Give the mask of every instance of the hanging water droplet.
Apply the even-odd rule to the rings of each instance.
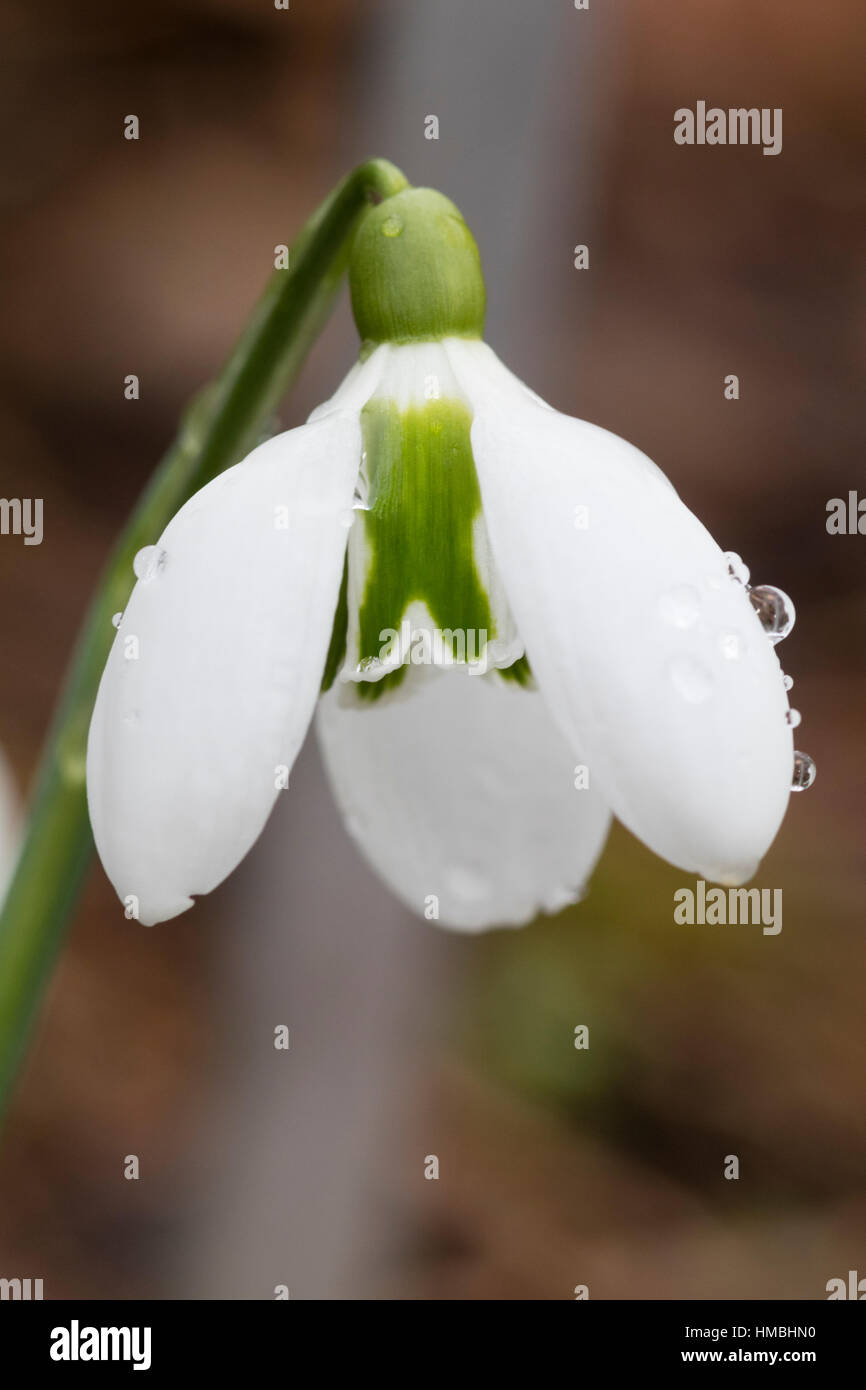
[[[384,664],[380,658],[376,656],[368,656],[363,658],[357,665],[356,670],[358,674],[368,679],[376,679],[376,674]]]
[[[726,660],[735,661],[740,660],[746,651],[746,644],[741,634],[735,631],[721,633],[719,640],[719,646],[723,656]]]
[[[141,548],[136,554],[133,561],[133,570],[138,580],[142,582],[149,582],[164,568],[167,558],[166,552],[155,544]]]
[[[340,515],[339,520],[341,525],[346,529],[350,529],[354,523],[355,518],[354,511],[350,510],[344,510]]]
[[[787,594],[774,586],[762,585],[749,589],[749,598],[770,641],[775,644],[787,637],[795,625],[796,613],[793,603]]]
[[[729,575],[737,582],[745,586],[747,585],[750,577],[750,571],[741,558],[736,552],[724,552],[724,559],[726,560]]]
[[[669,672],[672,683],[679,694],[690,704],[700,704],[707,700],[712,693],[713,679],[711,673],[697,661],[690,657],[678,657],[670,665]]]
[[[800,751],[795,751],[792,783],[791,790],[799,792],[810,788],[814,783],[816,776],[816,765],[811,756]]]
[[[690,586],[685,584],[674,586],[661,596],[659,603],[659,609],[663,618],[673,626],[684,629],[693,625],[698,619],[701,601],[698,592]]]
[[[115,628],[119,628],[122,621],[123,616],[123,612],[117,612],[111,617],[112,624]]]
[[[794,683],[794,679],[790,676],[786,674],[783,674],[783,684],[786,691],[790,691],[793,687]]]
[[[545,893],[542,903],[543,910],[547,914],[552,915],[580,901],[581,895],[579,889],[553,888]]]
[[[800,725],[802,718],[801,713],[797,710],[793,708],[789,708],[786,712],[786,722],[791,728],[795,728]]]

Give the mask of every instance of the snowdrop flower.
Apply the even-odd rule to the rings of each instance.
[[[88,796],[94,835],[103,863],[129,914],[147,925],[176,916],[219,884],[251,848],[281,792],[315,713],[327,771],[350,832],[393,891],[414,911],[461,929],[520,924],[579,897],[602,848],[613,813],[656,853],[686,871],[729,885],[750,878],[782,822],[792,782],[808,783],[812,761],[794,753],[786,687],[773,644],[794,621],[790,603],[777,589],[748,589],[741,563],[723,552],[650,459],[612,433],[554,411],[511,374],[482,339],[485,293],[475,242],[454,204],[431,190],[409,189],[368,212],[355,241],[350,270],[353,311],[363,343],[360,362],[307,424],[271,439],[192,498],[136,563],[138,581],[118,630],[96,701],[88,746]]]

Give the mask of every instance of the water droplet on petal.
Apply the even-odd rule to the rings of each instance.
[[[724,552],[724,559],[726,560],[729,575],[737,582],[743,585],[747,585],[750,577],[750,571],[741,558],[736,552]]]
[[[786,712],[786,722],[790,727],[795,728],[800,725],[802,718],[801,714],[797,709],[789,708]]]
[[[467,903],[479,902],[488,896],[490,890],[487,882],[483,877],[473,870],[465,867],[455,867],[446,871],[445,876],[446,891],[462,902]]]
[[[662,595],[659,601],[659,609],[663,618],[673,626],[684,629],[693,625],[698,619],[701,601],[698,592],[689,585],[676,585]]]
[[[122,621],[123,616],[123,612],[117,612],[111,617],[112,624],[115,628],[119,628]]]
[[[402,234],[404,224],[401,218],[392,214],[383,221],[381,229],[384,236],[393,238]]]
[[[136,554],[133,561],[133,570],[138,580],[142,582],[150,582],[164,568],[167,558],[166,552],[158,546],[151,545],[142,548]]]
[[[815,781],[817,768],[814,760],[807,754],[800,751],[794,751],[794,764],[791,790],[799,792],[810,788]]]
[[[761,585],[749,589],[749,598],[770,641],[775,644],[789,635],[795,624],[796,612],[792,601],[783,591],[773,586]]]
[[[788,691],[793,688],[794,683],[794,679],[789,675],[783,673],[783,682],[784,688]]]
[[[707,700],[712,693],[713,681],[712,675],[701,663],[690,657],[681,656],[674,659],[669,668],[670,678],[675,688],[684,700],[691,704],[700,704]]]
[[[740,660],[746,651],[746,642],[740,633],[732,630],[721,634],[719,638],[719,647],[724,658],[731,661]]]

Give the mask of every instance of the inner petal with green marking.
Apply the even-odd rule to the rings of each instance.
[[[470,441],[471,413],[438,343],[389,347],[389,360],[378,391],[362,410],[363,453],[353,523],[348,541],[344,612],[337,615],[326,683],[339,671],[341,681],[355,683],[359,697],[374,698],[401,680],[408,664],[462,665],[475,674],[497,667],[522,680],[527,674],[521,643],[491,555]]]

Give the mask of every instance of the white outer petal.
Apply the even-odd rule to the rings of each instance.
[[[522,689],[494,674],[472,675],[463,670],[412,667],[403,685],[377,701],[361,703],[338,682],[321,700],[315,726],[331,783],[350,831],[371,864],[402,901],[420,916],[432,895],[438,898],[439,924],[469,931],[526,924],[541,911],[556,911],[579,897],[606,839],[611,816],[596,789],[575,790],[575,758],[536,691]]]
[[[315,423],[336,412],[347,412],[359,414],[363,407],[374,393],[387,364],[392,350],[389,344],[381,344],[363,361],[357,361],[350,369],[333,396],[315,408],[308,418],[308,423]]]
[[[742,586],[729,578],[722,551],[648,458],[616,435],[526,401],[489,350],[451,343],[452,360],[475,413],[472,442],[491,542],[536,679],[561,727],[586,754],[592,771],[617,816],[656,852],[681,868],[733,884],[749,878],[777,833],[789,799],[794,751],[779,663]],[[740,659],[725,658],[725,639],[736,635],[742,643]],[[575,508],[588,507],[588,529],[575,529]],[[684,619],[691,599],[698,610],[694,622],[681,627],[671,617]]]
[[[334,415],[271,439],[197,493],[175,516],[158,542],[167,559],[152,579],[136,583],[106,665],[94,710],[88,745],[88,799],[94,836],[104,866],[121,899],[138,898],[138,918],[147,925],[173,917],[191,905],[192,895],[209,892],[229,874],[258,836],[277,796],[278,766],[291,767],[305,735],[317,699],[341,579],[352,496],[361,451],[358,416]],[[128,638],[138,638],[139,659],[124,658]],[[279,507],[288,507],[288,528],[278,528]]]

